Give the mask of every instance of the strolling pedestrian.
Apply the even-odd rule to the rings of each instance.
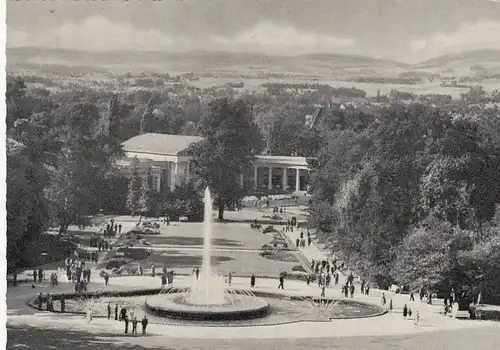
[[[41,292],[40,291],[38,298],[37,297],[38,309],[41,310],[42,310],[43,302],[43,296]]]
[[[141,321],[142,329],[142,334],[145,335],[146,333],[146,328],[148,324],[148,320],[146,316],[146,314]]]
[[[111,316],[112,308],[110,303],[108,303],[107,308],[107,318],[110,319],[111,319]]]
[[[251,288],[254,288],[255,286],[256,278],[254,274],[253,273],[250,280],[250,284]]]
[[[284,289],[284,279],[283,274],[280,274],[279,278],[279,282],[278,289]]]
[[[138,322],[137,317],[134,316],[132,320],[132,334],[137,334],[137,324]]]
[[[127,315],[125,314],[124,320],[123,318],[125,324],[125,328],[124,333],[127,334],[128,334],[129,320]]]

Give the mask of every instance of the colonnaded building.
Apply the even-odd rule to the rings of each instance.
[[[196,136],[192,136],[146,133],[129,139],[122,144],[126,156],[118,163],[124,176],[130,174],[130,167],[132,162],[136,162],[140,175],[145,176],[149,167],[153,173],[152,179],[153,187],[159,192],[173,189],[177,186],[187,183],[192,175],[192,170],[189,166],[190,158],[187,154],[187,150],[191,144],[201,142],[204,138]],[[291,193],[308,191],[308,165],[305,157],[258,155],[250,168],[242,174],[234,174],[239,177],[241,186],[248,183],[255,193]]]

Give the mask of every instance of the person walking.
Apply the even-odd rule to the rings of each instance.
[[[107,308],[107,316],[108,320],[112,318],[111,317],[112,308],[110,303],[108,303]]]
[[[256,278],[254,274],[253,273],[250,280],[250,284],[251,288],[254,288],[255,286]]]
[[[406,304],[405,304],[403,308],[403,315],[404,319],[406,319],[408,314],[408,308]]]
[[[129,320],[127,315],[126,313],[124,318],[125,328],[124,333],[127,334],[128,334]]]
[[[132,334],[137,334],[137,324],[138,322],[137,317],[134,316],[132,320]]]
[[[228,276],[228,285],[231,286],[232,278],[232,273],[233,272],[229,271]]]
[[[90,306],[87,309],[87,322],[90,323],[91,323],[92,319],[92,310]]]
[[[146,328],[148,324],[148,320],[146,316],[146,314],[141,321],[142,329],[142,334],[145,335],[146,333]]]
[[[415,301],[414,294],[413,290],[410,294],[410,302]]]
[[[115,307],[115,312],[114,310],[115,316],[115,321],[119,320],[118,319],[118,305],[116,302]]]
[[[279,278],[279,282],[278,289],[284,289],[284,279],[283,274],[280,274]]]
[[[38,309],[41,310],[42,310],[43,302],[43,296],[41,292],[40,291],[38,298],[37,297]]]

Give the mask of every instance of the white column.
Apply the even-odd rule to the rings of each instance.
[[[185,183],[187,184],[189,182],[190,176],[190,164],[189,160],[186,164],[185,171]]]
[[[300,191],[300,169],[298,168],[296,168],[296,182],[295,189],[296,191]]]
[[[243,187],[244,185],[244,175],[242,174],[241,173],[239,178],[240,180],[240,187]]]
[[[271,190],[272,190],[273,186],[272,188],[272,167],[269,167],[268,176],[268,189]]]
[[[174,184],[176,185],[180,185],[177,183],[178,177],[178,164],[176,161],[174,164]]]
[[[169,162],[170,180],[170,190],[172,191],[175,189],[177,173],[177,164],[172,162]]]
[[[254,185],[256,190],[257,188],[258,182],[257,184],[258,176],[258,167],[256,166],[254,166]]]
[[[287,168],[285,168],[287,167],[283,168],[283,173],[282,184],[283,190],[286,190],[287,188],[288,182],[287,184],[288,180],[287,176],[288,176],[287,172]]]
[[[156,190],[158,192],[162,191],[161,190],[161,172],[160,174],[155,177],[157,177]]]

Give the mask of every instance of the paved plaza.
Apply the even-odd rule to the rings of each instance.
[[[71,340],[74,344],[73,348],[94,348],[98,349],[133,348],[245,349],[255,348],[272,349],[397,349],[464,349],[485,336],[500,340],[498,334],[499,324],[485,321],[465,321],[440,315],[442,301],[436,300],[434,305],[409,301],[409,296],[373,290],[369,296],[357,294],[353,299],[379,305],[383,293],[393,301],[394,309],[381,316],[367,318],[335,320],[328,322],[297,322],[285,324],[244,327],[212,327],[167,325],[150,323],[147,336],[123,336],[123,322],[96,317],[89,324],[83,315],[55,314],[33,309],[26,305],[27,300],[36,296],[39,292],[46,293],[72,292],[73,285],[64,281],[65,277],[61,277],[60,286],[51,289],[46,283],[40,284],[22,283],[16,287],[9,287],[7,295],[9,342],[9,348],[20,347],[38,349],[60,347]],[[232,250],[251,252],[268,239],[264,235],[249,230],[247,225],[230,223],[214,229],[214,240],[222,243],[215,246],[214,255]],[[159,276],[129,276],[111,277],[108,287],[94,270],[89,287],[89,291],[122,291],[161,288]],[[257,278],[255,291],[277,293],[286,296],[320,296],[321,290],[316,284],[307,285],[304,281],[286,280],[284,290],[277,290],[277,273],[275,278]],[[181,245],[175,249],[201,250],[197,232],[202,227],[197,224],[176,224],[166,229],[170,234],[162,235],[167,243],[158,245],[162,250],[172,244]],[[303,260],[320,260],[326,258],[321,246],[313,244],[309,247],[301,248],[297,254],[302,254]],[[403,319],[402,309],[405,304],[420,315],[419,325],[414,325],[413,321]],[[250,288],[250,277],[234,277],[231,288]],[[174,276],[174,287],[185,287],[191,284],[192,276]],[[127,217],[115,218],[115,222],[121,222],[126,232],[135,226],[135,221]],[[341,298],[340,285],[326,288],[326,297]],[[183,234],[197,244],[181,244],[177,242]],[[293,242],[300,234],[300,230],[284,233]],[[31,279],[30,270],[18,275],[20,280]],[[257,242],[248,237],[257,233],[261,240]],[[39,343],[34,343],[37,336],[41,338]],[[46,269],[46,276],[54,270]],[[250,269],[243,274],[248,276]],[[276,262],[269,261],[270,266]],[[174,262],[171,267],[176,269]]]

